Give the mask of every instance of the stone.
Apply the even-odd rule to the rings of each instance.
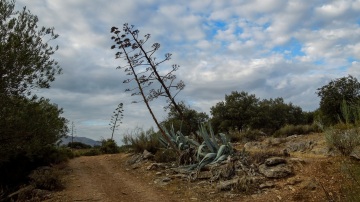
[[[271,188],[275,187],[275,184],[273,182],[267,181],[267,182],[260,184],[259,187],[260,189]]]
[[[263,164],[259,166],[259,172],[263,174],[265,176],[269,178],[283,178],[292,175],[293,173],[292,167],[286,164],[279,164],[275,166],[268,166],[265,164]]]
[[[143,159],[146,160],[150,160],[154,159],[154,155],[146,150],[144,150],[143,155]]]
[[[360,160],[360,147],[355,147],[353,151],[350,153],[350,157],[351,157],[357,160]]]
[[[268,166],[277,166],[275,165],[286,163],[286,160],[284,158],[278,157],[272,157],[270,158],[269,158],[265,160],[265,165]]]
[[[220,181],[216,188],[221,191],[226,190],[230,190],[237,185],[238,185],[239,181],[238,177],[237,179],[236,177],[235,179],[223,181]]]

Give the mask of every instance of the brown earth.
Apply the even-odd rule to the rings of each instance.
[[[330,156],[313,151],[319,151],[326,146],[323,135],[319,134],[304,136],[299,136],[296,141],[303,141],[310,140],[317,143],[311,150],[303,152],[290,152],[290,157],[287,157],[287,161],[290,162],[294,169],[294,175],[290,177],[281,179],[267,179],[267,182],[271,182],[274,186],[271,188],[266,188],[251,190],[245,193],[234,190],[228,191],[220,191],[216,188],[218,182],[210,182],[207,180],[202,180],[190,181],[185,178],[177,176],[163,170],[148,170],[147,168],[154,162],[150,161],[144,161],[139,164],[132,165],[126,164],[127,160],[131,158],[131,154],[117,154],[86,157],[79,157],[71,160],[66,167],[68,174],[64,175],[64,180],[66,188],[62,191],[55,193],[49,201],[106,201],[110,202],[115,201],[137,202],[148,201],[164,202],[179,201],[262,201],[270,202],[275,201],[342,201],[342,197],[341,190],[347,185],[341,168],[343,158],[338,156]],[[269,145],[269,150],[282,149],[280,145]],[[167,182],[161,183],[156,179],[168,177]],[[237,149],[241,149],[242,145],[237,145]]]

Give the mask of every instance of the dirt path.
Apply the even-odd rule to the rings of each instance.
[[[172,201],[168,195],[163,191],[159,189],[151,183],[151,179],[144,177],[137,176],[130,172],[126,167],[124,158],[126,154],[117,154],[115,155],[106,155],[87,157],[81,157],[71,160],[68,165],[69,174],[65,176],[66,188],[55,196],[51,201],[94,201],[111,202],[116,201],[137,202],[148,201],[146,202]]]

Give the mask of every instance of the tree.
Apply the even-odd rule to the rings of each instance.
[[[255,110],[257,106],[259,100],[256,96],[252,94],[250,95],[246,92],[242,91],[242,92],[233,91],[230,95],[225,95],[225,102],[217,103],[215,107],[211,107],[212,121],[213,125],[215,122],[215,126],[222,131],[226,131],[230,129],[238,130],[242,130],[249,126],[251,117],[255,115]]]
[[[300,107],[296,106],[295,107],[292,103],[286,104],[282,98],[278,98],[272,99],[265,99],[259,102],[256,111],[255,115],[251,118],[250,123],[251,128],[256,129],[261,129],[268,133],[272,133],[279,129],[287,124],[291,124],[295,125],[308,123],[307,122],[305,115]]]
[[[326,85],[322,87],[317,89],[317,94],[320,98],[320,109],[325,126],[326,125],[336,124],[340,121],[339,118],[340,116],[341,121],[345,121],[341,114],[341,106],[344,101],[347,106],[354,106],[360,102],[360,84],[356,78],[350,75],[339,78],[331,81]]]
[[[1,106],[0,117],[0,177],[2,180],[0,186],[9,183],[15,183],[23,177],[25,177],[30,170],[38,166],[45,165],[56,162],[58,160],[55,154],[55,146],[61,137],[64,137],[68,131],[67,120],[60,115],[64,112],[57,105],[51,104],[49,100],[43,98],[35,100],[22,97],[11,97]]]
[[[111,140],[113,140],[113,136],[115,131],[119,127],[122,122],[121,121],[123,117],[123,103],[119,103],[118,107],[117,107],[113,113],[113,116],[112,117],[109,125],[111,126],[110,129],[111,130],[112,130]]]
[[[195,134],[196,136],[196,131],[197,131],[200,124],[208,121],[209,120],[209,116],[205,113],[203,112],[199,112],[187,106],[183,103],[183,102],[178,105],[183,113],[183,117],[182,118],[173,106],[171,106],[167,117],[161,124],[167,128],[174,127],[175,131],[180,131],[184,134],[186,135]]]
[[[43,27],[39,29],[37,28],[38,18],[25,8],[21,11],[14,12],[15,3],[12,1],[0,0],[0,96],[30,94],[32,89],[37,88],[49,88],[51,82],[55,80],[55,75],[61,73],[61,69],[56,61],[50,58],[58,48],[57,46],[54,48],[48,44],[51,40],[55,39],[59,36],[54,33],[54,28],[47,28]]]
[[[37,88],[50,88],[50,82],[54,81],[56,75],[61,73],[61,69],[55,60],[50,58],[58,48],[50,46],[49,42],[59,36],[54,33],[54,28],[38,28],[38,18],[25,8],[20,11],[14,11],[15,1],[0,0],[0,180],[0,187],[8,182],[17,184],[19,182],[15,180],[26,176],[31,169],[37,166],[52,163],[56,160],[56,144],[68,131],[66,118],[61,117],[62,109],[45,98],[38,98],[31,92]],[[32,98],[28,97],[33,94]]]
[[[159,65],[166,61],[170,60],[171,56],[169,53],[165,54],[165,59],[157,62],[155,57],[152,56],[160,47],[160,43],[155,43],[152,45],[150,50],[145,50],[144,45],[150,37],[150,34],[146,34],[143,39],[139,39],[139,30],[133,30],[134,26],[130,26],[125,23],[121,32],[117,27],[112,27],[110,32],[114,34],[111,38],[115,44],[111,46],[111,50],[116,48],[120,50],[115,55],[116,58],[121,58],[125,60],[127,64],[122,66],[119,66],[118,69],[123,69],[132,78],[124,80],[124,83],[129,83],[132,81],[136,81],[136,87],[132,89],[128,89],[125,91],[133,91],[132,95],[140,95],[143,101],[147,107],[154,121],[158,127],[162,135],[176,151],[176,148],[165,133],[165,132],[161,127],[154,113],[150,106],[149,102],[159,97],[165,97],[167,102],[174,107],[183,118],[182,111],[175,101],[176,96],[185,86],[182,80],[174,84],[176,77],[173,73],[178,69],[179,65],[172,65],[172,69],[166,73],[162,75],[159,72]],[[151,88],[153,85],[156,81],[155,88]]]

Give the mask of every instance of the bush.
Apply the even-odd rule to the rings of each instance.
[[[360,129],[359,127],[349,128],[345,126],[344,125],[343,123],[325,131],[325,136],[330,148],[334,148],[341,152],[342,154],[347,156],[348,155],[353,151],[355,147],[360,146]]]
[[[100,149],[101,153],[106,154],[112,154],[119,153],[119,149],[115,141],[111,139],[106,139],[108,140],[102,140],[101,143]]]
[[[298,135],[309,134],[315,132],[321,132],[321,131],[320,127],[316,124],[311,124],[313,125],[287,125],[276,131],[273,135],[273,136],[278,137],[284,137],[293,135],[297,134]]]
[[[30,182],[35,188],[48,190],[51,191],[55,190],[59,190],[63,188],[63,184],[61,180],[61,175],[60,171],[54,168],[48,167],[40,167],[32,172],[29,176],[31,180]]]
[[[146,132],[141,129],[136,129],[133,133],[133,134],[124,135],[124,136],[123,140],[124,144],[129,146],[136,152],[140,153],[146,150],[152,153],[156,153],[159,148],[161,148],[160,142],[159,139],[159,134],[155,133],[153,129],[152,128],[147,131]]]
[[[173,162],[177,160],[178,155],[177,155],[176,151],[175,151],[171,149],[159,149],[155,154],[154,159],[156,162],[163,163]]]
[[[99,148],[93,148],[91,149],[80,154],[80,155],[87,156],[96,156],[102,154],[102,153]]]
[[[266,134],[259,130],[248,130],[244,131],[230,131],[229,133],[229,137],[231,142],[243,142],[256,141],[260,139],[262,137],[266,135]]]
[[[69,142],[67,146],[70,148],[77,149],[88,149],[92,147],[92,146],[79,142]]]

